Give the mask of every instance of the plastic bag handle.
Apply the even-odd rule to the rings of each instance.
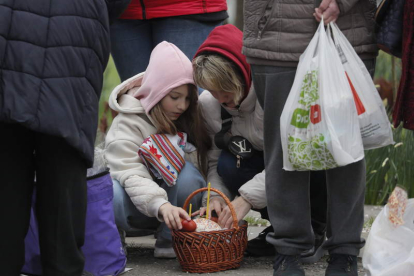
[[[218,194],[224,199],[227,205],[228,205],[231,212],[231,214],[233,218],[233,227],[237,230],[239,229],[237,216],[235,212],[234,208],[229,200],[226,195],[225,195],[220,191],[214,188],[210,188],[210,191],[216,192]],[[197,194],[204,191],[207,191],[208,189],[206,186],[205,188],[201,188],[196,190],[189,195],[186,200],[183,206],[183,210],[187,210],[187,208],[191,199]]]

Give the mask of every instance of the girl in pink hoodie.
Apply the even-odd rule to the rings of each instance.
[[[186,211],[180,208],[189,194],[195,190],[205,186],[205,177],[207,169],[207,152],[211,145],[198,104],[198,93],[193,81],[191,61],[174,45],[164,41],[156,46],[152,52],[147,70],[125,81],[115,88],[110,96],[109,103],[110,107],[118,113],[113,121],[106,138],[105,145],[105,155],[111,175],[114,180],[114,201],[116,221],[119,228],[131,233],[135,229],[148,229],[154,227],[154,217],[161,222],[154,253],[155,257],[171,258],[175,256],[172,246],[170,229],[182,229],[181,218],[190,219]],[[170,182],[158,179],[149,159],[143,158],[142,150],[153,156],[155,161],[162,159],[151,143],[157,140],[157,134],[165,134],[169,137],[181,137],[180,142],[171,148],[173,152],[181,152],[185,161],[177,178]],[[192,202],[194,210],[199,209],[201,202],[201,195],[193,198]],[[167,161],[176,160],[176,154],[167,155],[162,157]],[[194,145],[196,150],[191,150],[187,141]],[[164,153],[169,152],[168,148]]]

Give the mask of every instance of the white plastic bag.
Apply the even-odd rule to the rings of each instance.
[[[337,23],[329,23],[332,30],[335,45],[339,54],[347,77],[352,90],[356,105],[358,114],[360,129],[364,147],[365,150],[383,147],[394,143],[391,126],[386,111],[379,94],[374,84],[370,75],[363,62],[356,53],[352,46],[336,24]]]
[[[404,224],[399,226],[393,225],[389,219],[389,206],[387,204],[374,221],[365,246],[362,260],[367,276],[414,276],[414,199],[409,199],[403,216]]]
[[[361,160],[364,156],[363,148],[356,109],[351,90],[342,68],[341,62],[335,48],[328,40],[322,20],[313,38],[305,51],[301,56],[293,85],[283,110],[280,120],[281,141],[283,150],[284,170],[324,170],[346,165]]]

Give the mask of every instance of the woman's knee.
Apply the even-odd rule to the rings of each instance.
[[[196,190],[201,188],[206,187],[206,182],[200,172],[195,167],[192,163],[188,162],[185,165],[178,178],[176,185],[178,189],[177,198],[177,206],[182,206],[189,195]],[[195,208],[197,208],[201,205],[202,193],[199,193],[195,195],[191,201]]]
[[[176,185],[179,185],[180,189],[191,190],[195,190],[206,186],[206,182],[203,177],[199,171],[192,163],[188,162],[186,162],[186,163],[179,175]]]

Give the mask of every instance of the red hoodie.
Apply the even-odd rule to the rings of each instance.
[[[227,10],[226,0],[132,0],[127,8],[120,18],[123,19],[147,19],[185,15],[209,13]]]
[[[234,62],[240,69],[244,77],[246,85],[245,95],[247,95],[250,89],[252,81],[251,74],[251,69],[249,64],[247,63],[246,58],[242,53],[243,38],[243,34],[236,26],[229,24],[216,27],[210,34],[205,41],[199,48],[195,55],[195,57],[205,52],[214,52],[222,55]]]

